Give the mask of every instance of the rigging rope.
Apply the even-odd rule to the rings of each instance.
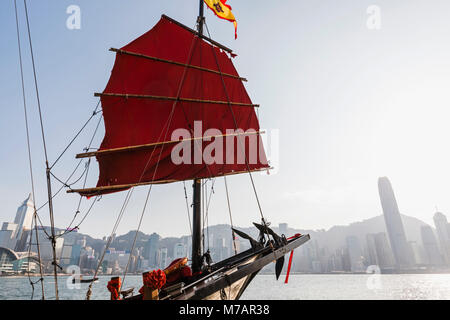
[[[76,134],[66,147],[54,162],[50,167],[51,170],[57,163],[61,158],[74,142],[86,127],[89,123],[97,114],[101,112],[102,111],[97,111],[100,104],[100,100],[99,100],[96,107],[94,111],[90,117],[85,123],[82,127]]]
[[[129,189],[128,191],[121,209],[117,218],[114,226],[110,236],[109,237],[107,243],[100,259],[93,278],[95,279],[97,277],[99,269],[103,262],[106,252],[111,244],[113,239],[114,234],[115,234],[118,227],[131,197],[132,192],[134,188]],[[92,292],[92,288],[94,281],[89,284],[88,290],[86,294],[86,300],[90,300],[90,299]]]
[[[66,180],[64,181],[58,178],[52,173],[51,173],[54,178],[63,185],[58,189],[58,191],[57,192],[53,194],[52,199],[53,199],[65,188],[71,188],[71,186],[79,182],[86,174],[87,177],[87,173],[89,169],[90,159],[86,162],[85,168],[81,176],[78,178],[73,182],[69,183],[69,181],[73,176],[76,172],[81,164],[85,160],[81,159],[78,163],[75,168]],[[91,138],[89,145],[83,150],[88,150],[90,149],[97,132],[102,119],[102,117],[100,117],[94,132]],[[48,203],[48,201],[47,201],[36,210],[38,211],[45,207]]]
[[[206,207],[203,224],[203,230],[205,230],[205,226],[206,224],[207,236],[208,250],[210,249],[210,245],[209,226],[209,207],[211,202],[212,196],[215,192],[214,189],[214,185],[216,180],[215,178],[211,179],[213,180],[209,197],[204,197],[206,202]],[[207,195],[207,194],[206,181],[205,184],[205,195]]]
[[[235,254],[237,254],[237,249],[235,239],[235,234],[233,228],[234,228],[232,218],[232,214],[231,210],[229,194],[227,181],[225,175],[224,177],[225,186],[226,192],[226,196],[227,200],[228,208],[230,219],[231,228],[232,236],[232,240],[234,248]]]
[[[185,181],[183,181],[184,191],[185,196],[186,204],[188,219],[190,229],[191,237],[192,235],[192,224],[190,214],[190,207],[189,205],[187,191]]]
[[[34,179],[33,175],[32,160],[30,140],[27,109],[26,100],[24,80],[22,57],[21,45],[20,41],[19,18],[18,20],[17,2],[18,1],[14,0],[15,15],[16,21],[16,26],[18,46],[19,59],[22,89],[23,101],[24,115],[26,131],[26,136],[28,153],[29,167],[30,177],[33,199],[33,218],[36,225],[37,219],[36,220],[37,213],[35,202],[36,201],[35,194]],[[41,286],[42,296],[42,300],[45,300],[45,296],[43,278],[43,274],[41,262],[39,241],[38,236],[37,228],[35,225],[36,229],[36,241],[39,264]],[[31,300],[33,300],[34,294],[34,284],[30,276],[30,261],[33,230],[32,227],[30,234],[30,238],[28,250],[28,268],[27,273],[30,284],[32,287],[32,293]]]
[[[267,235],[269,235],[267,228],[267,224],[264,217],[261,205],[259,198],[250,168],[247,155],[244,147],[242,143],[241,139],[238,139],[240,146],[245,157],[245,162],[249,175],[255,196],[263,224],[266,230]],[[217,67],[220,73],[222,82],[227,98],[228,104],[235,126],[235,130],[238,130],[238,127],[235,115],[232,107],[231,102],[229,95],[220,66],[214,47],[211,47],[212,51],[214,55]],[[211,38],[207,24],[206,25],[206,21],[205,24],[209,37]]]
[[[160,141],[163,134],[164,129],[166,129],[165,135],[164,139],[166,139],[178,100],[178,99],[173,102],[172,109],[166,122],[162,130],[158,141]],[[115,225],[113,229],[113,234],[117,228],[119,224],[124,212],[133,192],[134,188],[133,186],[128,192],[125,201]],[[141,224],[145,210],[147,205],[147,201],[153,186],[154,185],[150,185],[143,211],[142,211],[138,229],[136,232],[135,238],[133,246],[134,246]],[[94,279],[97,276],[100,266],[104,259],[105,254],[111,243],[112,236],[111,236],[105,248],[96,270],[94,275]],[[156,149],[155,147],[151,153],[145,166],[140,177],[139,182],[142,180],[144,175]],[[187,67],[185,67],[178,91],[177,96],[179,99],[186,75],[187,71]],[[154,180],[159,165],[159,161],[162,155],[163,148],[162,146],[159,156],[152,180]],[[88,291],[86,295],[86,299],[89,300],[92,293],[92,282],[89,286]],[[189,60],[187,64],[189,64],[193,54],[194,38],[191,45],[191,49],[189,55]],[[132,256],[131,253],[129,258],[125,272],[124,279]],[[124,281],[122,281],[119,291],[119,293],[123,285]]]
[[[158,141],[161,141],[161,137],[165,127],[165,133],[162,141],[166,141],[175,111],[178,101],[179,96],[180,98],[181,93],[186,77],[188,67],[186,66],[184,70],[180,84],[178,90],[177,96],[177,100],[173,103],[171,112],[167,121],[161,133]],[[130,255],[124,273],[122,282],[119,288],[119,293],[123,286],[129,266],[136,242],[137,238],[142,222],[146,209],[150,195],[152,190],[153,184],[151,184],[148,191],[145,202],[144,207],[141,214],[140,219],[133,242]],[[154,181],[159,165],[164,147],[162,146],[158,156],[155,169],[152,177],[152,181]],[[155,152],[156,148],[154,148],[142,172],[139,182],[142,180],[149,163],[153,157],[153,153]],[[194,39],[191,44],[191,50],[189,54],[188,65],[193,57]]]
[[[40,123],[42,138],[45,159],[47,178],[47,187],[49,202],[49,211],[51,227],[51,238],[53,258],[54,273],[55,287],[55,297],[57,301],[59,299],[58,288],[57,266],[56,249],[56,245],[54,225],[54,221],[52,199],[49,163],[48,160],[48,155],[46,145],[42,114],[38,84],[32,43],[30,26],[28,14],[27,2],[28,1],[24,0],[24,4],[26,17],[28,36],[31,56],[32,61],[32,65],[36,94]]]

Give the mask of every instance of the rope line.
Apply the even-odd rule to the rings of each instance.
[[[147,193],[145,202],[144,207],[141,214],[139,223],[136,231],[131,250],[131,253],[124,271],[123,279],[119,289],[119,293],[125,282],[126,275],[131,261],[132,253],[134,249],[139,231],[144,217],[148,202],[153,186],[153,184],[151,184]],[[183,73],[178,90],[177,96],[177,100],[173,104],[171,112],[165,126],[162,129],[166,128],[163,140],[164,141],[166,140],[177,104],[186,78],[188,67],[186,66]],[[153,171],[152,181],[155,179],[157,171],[158,170],[164,146],[162,146],[159,153],[154,172]],[[153,149],[152,153],[148,160],[146,165],[139,180],[140,183],[153,156],[153,154],[156,149]],[[188,62],[190,62],[193,56],[194,48],[194,38],[191,44],[191,50],[188,57]],[[161,132],[159,139],[161,138],[163,132]]]
[[[232,239],[233,244],[234,248],[235,254],[237,254],[237,249],[235,239],[235,234],[233,228],[234,228],[233,224],[231,207],[230,202],[228,187],[227,180],[225,176],[224,177],[225,187],[226,191],[226,195],[228,207],[229,214],[231,227]]]
[[[257,203],[263,224],[266,230],[267,235],[269,236],[267,224],[264,217],[261,205],[252,174],[249,164],[247,155],[245,150],[245,146],[242,145],[241,139],[238,139],[240,146],[245,157],[245,162],[247,169],[251,182]],[[211,47],[213,53],[215,58],[216,63],[218,70],[221,74],[221,78],[224,90],[227,97],[228,105],[235,125],[235,129],[238,129],[237,121],[232,107],[231,102],[227,88],[221,70],[217,55],[213,47]],[[211,38],[208,27],[205,22],[205,24],[209,37]]]
[[[54,225],[54,220],[52,200],[52,196],[50,176],[50,171],[44,129],[41,106],[38,85],[36,68],[35,64],[33,48],[32,43],[30,26],[28,14],[27,2],[28,1],[24,0],[24,4],[26,17],[28,36],[31,56],[34,81],[38,108],[39,114],[40,125],[45,159],[47,178],[47,187],[49,203],[48,202],[51,227],[51,237],[53,260],[54,271],[55,289],[55,296],[56,300],[59,300],[58,287],[57,264],[56,249],[56,245]]]
[[[25,125],[29,165],[30,179],[32,191],[33,199],[33,218],[36,225],[36,218],[37,212],[35,204],[36,199],[35,194],[34,178],[33,173],[31,148],[29,131],[28,118],[25,90],[23,69],[22,54],[20,39],[19,19],[18,17],[17,2],[18,1],[14,0],[15,15],[18,47],[20,70],[23,101]],[[27,273],[28,279],[32,288],[31,300],[33,300],[34,294],[34,284],[31,279],[30,272],[30,261],[32,241],[33,232],[31,230],[30,234],[30,238],[28,248],[28,268]],[[39,241],[38,237],[37,228],[36,229],[36,241],[39,264],[40,276],[41,276],[40,280],[44,279],[43,278],[43,272],[41,262]],[[44,284],[42,280],[41,282],[42,300],[45,300]]]
[[[163,134],[164,129],[166,129],[165,137],[167,136],[173,116],[176,107],[178,102],[178,99],[173,103],[171,112],[165,124],[162,129],[159,140]],[[113,234],[117,228],[120,221],[135,187],[132,187],[128,192],[123,206],[120,214],[113,229]],[[97,276],[99,268],[104,259],[105,254],[111,243],[112,235],[111,235],[100,260],[93,278]],[[152,189],[153,185],[150,185],[143,211],[142,212],[138,228],[139,229],[136,231],[135,240],[137,237],[146,207],[148,198]],[[140,177],[139,182],[141,181],[144,175],[156,149],[155,147],[151,153],[145,166]],[[179,97],[181,93],[182,86],[186,77],[187,66],[183,73],[178,92],[177,97]],[[164,146],[163,145],[160,152],[158,161],[153,175],[153,179],[155,178],[157,170]],[[86,300],[90,300],[90,297],[92,293],[92,289],[93,281],[89,286],[88,291],[86,295]],[[193,38],[189,55],[189,63],[192,58],[193,52],[193,48],[195,43]],[[131,253],[129,258],[125,272],[124,279],[131,259]],[[122,281],[121,286],[118,291],[123,287],[124,281]]]
[[[188,219],[190,230],[191,236],[192,238],[192,224],[190,214],[190,207],[189,205],[187,191],[185,181],[183,181],[184,191],[186,204]]]
[[[74,142],[78,137],[84,130],[89,123],[97,114],[101,112],[102,111],[97,111],[100,104],[100,100],[99,100],[95,109],[90,117],[84,124],[80,130],[78,131],[74,137],[65,148],[50,167],[51,170],[57,163],[61,158]]]

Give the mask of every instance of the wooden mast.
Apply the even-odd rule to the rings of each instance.
[[[202,179],[195,179],[193,183],[193,222],[192,245],[192,269],[193,273],[201,272],[202,262],[202,245],[201,247],[202,239],[201,216],[201,187]],[[198,33],[201,37],[203,35],[204,17],[204,1],[200,0],[199,14],[198,19]]]

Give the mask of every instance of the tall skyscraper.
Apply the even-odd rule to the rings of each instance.
[[[443,213],[437,211],[433,217],[433,218],[435,225],[442,253],[444,256],[446,263],[450,263],[450,237],[449,224],[446,217]]]
[[[362,250],[360,245],[359,240],[356,236],[350,236],[346,237],[346,243],[350,260],[350,264],[351,272],[364,272],[365,268],[364,267],[364,260]]]
[[[438,244],[435,236],[433,231],[431,227],[427,225],[423,225],[425,226],[421,226],[421,235],[424,249],[428,259],[427,263],[431,265],[441,265],[442,263],[442,258],[438,248]]]
[[[390,181],[387,177],[381,177],[378,181],[379,194],[384,215],[387,230],[391,245],[393,251],[397,266],[401,268],[410,267],[414,264],[414,258],[412,250],[407,241],[403,225],[397,203]]]
[[[0,247],[5,247],[17,251],[21,252],[26,250],[27,244],[27,240],[31,229],[34,209],[34,205],[31,193],[24,202],[19,207],[17,211],[15,216],[14,223],[9,223],[7,222],[3,224],[2,230],[0,230]]]
[[[389,269],[393,268],[395,264],[395,260],[393,255],[392,250],[389,244],[386,233],[382,232],[375,234],[374,238],[376,249],[379,267],[383,270],[384,269]]]
[[[368,234],[366,235],[367,253],[367,261],[369,265],[379,265],[378,256],[377,257],[375,238],[375,234]]]
[[[155,268],[159,265],[158,260],[158,249],[160,240],[160,236],[158,234],[154,233],[150,235],[149,239],[145,245],[144,248],[143,256],[147,259],[150,267],[155,267]]]

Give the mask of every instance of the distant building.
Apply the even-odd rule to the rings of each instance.
[[[17,274],[30,272],[32,273],[37,272],[38,268],[37,260],[34,253],[29,254],[28,252],[15,252],[10,249],[0,247],[0,274]]]
[[[31,193],[26,200],[21,204],[17,210],[15,218],[13,223],[7,222],[3,223],[2,229],[0,231],[0,247],[2,247],[17,251],[25,251],[27,247],[27,240],[29,236],[32,225],[33,216],[34,210],[34,205]]]
[[[374,237],[376,249],[377,257],[378,264],[381,269],[392,269],[395,265],[395,259],[387,237],[386,233],[382,232],[381,233],[377,233]]]
[[[433,265],[437,266],[442,264],[443,260],[441,255],[439,251],[438,244],[434,233],[431,227],[427,225],[423,225],[421,228],[421,234],[423,246],[427,257],[427,264]]]
[[[186,245],[182,243],[176,243],[174,246],[174,259],[182,258],[186,257],[187,254]]]
[[[414,259],[415,264],[419,265],[423,265],[426,264],[427,259],[423,247],[419,245],[416,241],[408,241],[408,243],[412,251]]]
[[[108,266],[113,266],[114,273],[115,272],[125,270],[126,267],[130,258],[130,251],[118,251],[113,248],[110,248],[110,250],[107,250],[104,257],[104,261],[108,261]],[[81,257],[86,256],[90,257],[94,256],[93,252],[91,252],[87,251],[86,253],[82,253]]]
[[[288,228],[288,224],[286,223],[280,223],[279,226],[279,235],[285,235],[287,237]]]
[[[450,264],[450,237],[449,224],[446,217],[443,213],[440,212],[436,212],[433,218],[435,225],[438,237],[441,250],[447,264]]]
[[[403,225],[395,196],[390,182],[386,176],[378,179],[379,194],[384,215],[387,230],[397,266],[401,268],[408,268],[414,266],[414,257],[410,246],[407,241]]]
[[[221,261],[225,259],[229,256],[229,249],[226,245],[226,239],[222,237],[216,236],[218,237],[214,237],[214,245],[212,249],[212,257],[213,261]]]
[[[350,268],[351,272],[364,272],[365,270],[364,263],[364,259],[362,251],[359,240],[356,236],[349,236],[347,237],[346,238],[346,243],[350,261]]]
[[[149,267],[151,268],[155,268],[159,265],[158,260],[158,249],[160,240],[160,236],[158,234],[154,233],[149,237],[149,238],[147,242],[144,247],[143,256],[144,258],[148,260]]]
[[[379,265],[378,255],[377,254],[375,238],[375,234],[368,234],[366,235],[367,249],[367,263],[370,265]]]
[[[37,230],[38,234],[39,248],[40,252],[40,256],[43,261],[49,261],[53,260],[53,251],[52,244],[44,228],[39,227]],[[64,244],[64,237],[57,237],[63,232],[60,232],[55,235],[56,237],[56,248],[55,246],[56,256],[57,260],[59,260],[61,256],[62,251]],[[38,252],[37,243],[35,234],[36,230],[33,230],[32,235],[31,247],[31,251]]]
[[[168,253],[168,249],[164,247],[158,250],[158,256],[157,254],[158,260],[158,264],[157,264],[159,268],[163,269],[168,266],[168,259],[169,261]]]
[[[14,250],[16,243],[16,232],[18,228],[17,224],[12,223],[8,222],[4,222],[0,231],[0,247],[6,248],[12,250]]]

